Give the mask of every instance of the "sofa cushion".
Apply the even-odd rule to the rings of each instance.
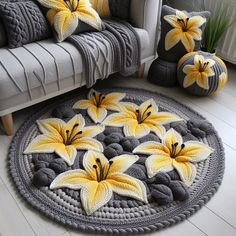
[[[94,9],[97,11],[102,18],[111,17],[116,17],[124,20],[128,20],[129,19],[130,5],[130,0],[90,0]]]
[[[0,21],[0,48],[6,45],[7,44],[7,40],[6,33],[4,26],[1,20]]]
[[[44,7],[49,9],[46,14],[47,18],[51,25],[55,34],[57,41],[60,42],[64,41],[68,37],[73,34],[89,31],[96,30],[102,30],[102,22],[99,16],[95,10],[91,6],[89,0],[70,0],[66,1],[50,0],[36,0]]]
[[[5,109],[13,107],[45,96],[45,89],[47,96],[61,90],[80,86],[82,82],[85,83],[85,78],[83,78],[83,59],[75,46],[68,42],[54,43],[52,39],[51,39],[33,43],[14,49],[0,48],[0,112]],[[139,28],[134,28],[139,36],[141,43],[141,54],[142,56],[148,47],[149,37],[147,31]],[[113,51],[109,50],[108,56],[110,57]],[[29,87],[31,92],[31,99],[29,92]],[[117,71],[110,71],[113,73]],[[43,84],[45,88],[42,85]]]
[[[8,48],[14,48],[19,47],[25,44],[36,41],[48,38],[51,34],[46,20],[38,6],[32,1],[27,0],[23,1],[18,1],[14,2],[6,1],[0,1],[0,15],[2,19],[6,29],[8,38]]]

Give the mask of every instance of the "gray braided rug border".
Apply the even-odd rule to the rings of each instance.
[[[61,211],[54,207],[48,202],[42,201],[39,195],[33,192],[29,192],[23,182],[23,178],[22,173],[18,170],[17,153],[17,148],[22,136],[27,129],[27,128],[31,126],[39,116],[56,106],[62,103],[66,103],[64,98],[62,101],[58,101],[41,109],[41,110],[28,118],[17,131],[12,141],[9,151],[9,170],[17,188],[20,193],[28,203],[53,220],[68,226],[85,231],[100,233],[119,234],[143,233],[147,233],[168,227],[186,219],[200,209],[204,204],[208,202],[215,193],[221,184],[224,172],[224,149],[221,140],[216,131],[214,131],[212,142],[216,146],[218,154],[221,158],[217,164],[217,168],[215,172],[215,175],[204,189],[204,192],[198,192],[198,198],[195,197],[190,203],[189,201],[187,205],[183,204],[167,214],[160,219],[152,218],[141,221],[121,225],[117,223],[116,224],[108,222],[105,225],[100,222],[93,219],[89,221],[84,218],[76,221],[72,216],[65,219],[62,211]],[[196,118],[203,119],[205,118],[190,108],[169,97],[162,94],[140,89],[123,88],[113,87],[99,90],[106,92],[114,90],[116,91],[125,92],[129,95],[132,94],[138,97],[151,98],[151,97],[158,101],[158,98],[161,99],[167,100],[172,107],[179,109],[189,115],[189,118]],[[78,94],[72,96],[67,98],[66,101],[76,98]],[[83,89],[82,95],[86,94]]]

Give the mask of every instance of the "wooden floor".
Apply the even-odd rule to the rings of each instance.
[[[144,88],[170,95],[179,101],[191,107],[203,115],[214,125],[222,139],[224,144],[226,156],[226,169],[222,185],[216,194],[207,205],[206,205],[196,214],[185,221],[171,228],[155,233],[146,235],[171,236],[200,236],[204,235],[217,236],[236,236],[236,67],[230,65],[230,79],[225,89],[217,95],[212,97],[197,98],[187,94],[179,88],[168,89],[159,87],[148,83],[146,79],[126,78],[115,78],[104,81],[104,83],[111,83],[115,85],[133,87]],[[0,236],[63,236],[88,235],[86,234],[77,232],[54,223],[40,214],[25,203],[16,191],[9,177],[7,169],[7,153],[11,138],[4,136],[2,131],[0,131]],[[29,114],[37,110],[38,105],[13,114],[17,128]]]

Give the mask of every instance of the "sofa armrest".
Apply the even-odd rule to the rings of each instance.
[[[148,49],[145,50],[143,57],[147,60],[154,58],[156,54],[157,45],[158,41],[159,34],[160,18],[162,2],[162,0],[131,0],[130,17],[130,21],[133,26],[136,27],[144,29],[148,32],[150,41],[150,45],[149,45]]]

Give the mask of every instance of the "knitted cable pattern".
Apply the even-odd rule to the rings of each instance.
[[[32,155],[22,155],[24,149],[32,139],[39,134],[35,121],[39,119],[50,117],[53,109],[60,104],[68,108],[72,106],[78,99],[84,99],[85,95],[83,92],[78,96],[68,97],[66,101],[58,101],[54,104],[44,107],[32,116],[27,119],[17,132],[13,140],[9,150],[9,169],[18,190],[23,197],[35,208],[39,210],[54,220],[63,224],[82,230],[99,233],[111,233],[115,234],[124,233],[128,234],[149,232],[171,226],[187,218],[201,208],[214,195],[221,183],[224,171],[224,152],[222,142],[215,130],[201,140],[216,150],[214,154],[207,160],[198,164],[195,182],[190,186],[190,198],[186,201],[182,203],[174,202],[165,206],[159,206],[155,203],[151,202],[147,204],[133,200],[112,200],[98,211],[91,217],[85,215],[83,211],[78,191],[60,189],[53,191],[46,187],[38,189],[32,185],[33,170],[32,161]],[[166,96],[156,93],[139,89],[111,88],[101,88],[100,91],[105,94],[109,92],[125,92],[127,95],[126,100],[130,102],[140,103],[152,97],[157,103],[162,110],[175,113],[186,121],[194,119],[199,120],[204,120],[204,118],[196,112],[184,105]],[[87,122],[89,117],[85,117]]]
[[[9,48],[16,48],[28,43],[47,38],[50,36],[49,28],[46,20],[39,8],[34,2],[30,1],[21,1],[17,2],[0,2],[0,13],[7,31]]]
[[[116,72],[120,72],[123,76],[127,76],[132,74],[136,72],[140,66],[141,60],[141,55],[140,42],[139,37],[131,25],[125,22],[116,22],[109,20],[104,21],[106,28],[107,29],[101,32],[80,34],[81,35],[73,35],[66,39],[75,45],[81,54],[84,60],[83,62],[87,88],[88,87],[92,87],[95,83],[97,79],[101,79],[105,78],[110,74]],[[108,45],[110,49],[110,59],[113,60],[108,62],[108,52],[109,54]],[[96,57],[94,56],[94,52],[96,52]],[[109,65],[112,65],[112,68],[109,68]],[[101,48],[101,44],[103,45]]]

